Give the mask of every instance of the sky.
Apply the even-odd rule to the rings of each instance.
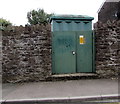
[[[93,22],[96,22],[97,20],[97,12],[101,6],[102,4],[105,0],[0,0],[1,5],[0,6],[0,18],[3,18],[10,21],[13,25],[23,25],[23,26],[28,23],[27,18],[27,12],[28,12],[34,9],[36,10],[40,8],[43,9],[46,13],[63,14],[81,15],[86,15],[91,16],[95,18]]]

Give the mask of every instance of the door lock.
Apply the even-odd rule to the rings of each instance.
[[[75,55],[75,51],[72,51],[72,54]]]

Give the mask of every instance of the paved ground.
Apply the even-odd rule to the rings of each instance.
[[[92,80],[77,80],[65,81],[47,82],[35,82],[27,83],[9,84],[3,84],[2,87],[2,91],[3,101],[9,101],[26,100],[40,100],[57,99],[72,99],[89,97],[102,96],[117,96],[118,94],[118,82],[117,80],[103,79],[94,79]]]

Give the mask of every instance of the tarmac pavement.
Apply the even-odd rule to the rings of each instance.
[[[3,102],[16,101],[37,101],[56,100],[65,100],[72,99],[70,100],[79,99],[87,99],[96,98],[113,97],[117,97],[118,95],[118,80],[104,79],[92,79],[88,80],[89,79],[85,80],[73,80],[65,81],[43,82],[35,82],[25,83],[9,84],[11,83],[3,84],[2,87],[2,100]]]

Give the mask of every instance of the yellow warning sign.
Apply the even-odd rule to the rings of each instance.
[[[82,36],[79,36],[79,42],[80,44],[84,44],[85,43],[85,39],[84,36],[80,35]]]

